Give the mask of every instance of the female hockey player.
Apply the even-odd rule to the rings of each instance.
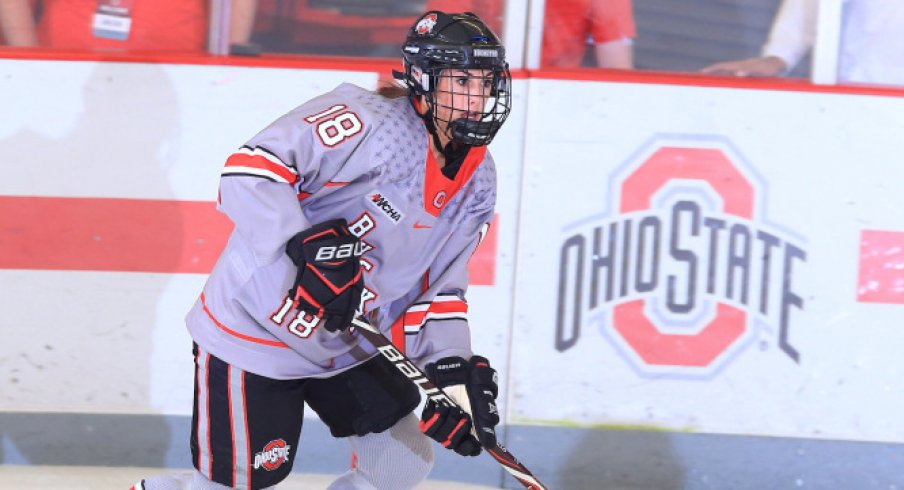
[[[338,438],[347,438],[356,457],[355,468],[338,478],[329,489],[408,489],[425,479],[432,467],[433,453],[425,434],[464,456],[494,446],[497,421],[495,372],[486,359],[472,354],[466,313],[467,263],[493,217],[496,189],[494,164],[486,148],[510,113],[511,81],[501,42],[476,15],[431,11],[420,17],[408,33],[403,49],[404,73],[395,73],[404,85],[372,92],[347,83],[294,109],[257,134],[226,161],[219,189],[219,208],[234,222],[234,232],[186,321],[195,345],[195,390],[191,444],[195,473],[179,482],[171,476],[144,480],[134,488],[259,489],[275,485],[289,475],[298,443],[305,401]],[[391,338],[469,413],[427,403],[419,421],[412,413],[420,401],[417,389],[349,326],[356,316],[372,323]]]

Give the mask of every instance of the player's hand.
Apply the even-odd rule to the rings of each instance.
[[[741,77],[775,77],[782,76],[788,68],[784,61],[780,58],[773,56],[763,57],[717,63],[703,68],[702,72],[708,74]]]
[[[468,430],[472,442],[484,447],[495,447],[497,442],[496,438],[495,427],[500,421],[495,401],[498,394],[498,382],[496,372],[490,365],[488,360],[480,356],[474,356],[467,361],[460,357],[447,357],[426,366],[426,372],[430,379],[464,409],[470,417],[460,430]],[[442,409],[446,407],[437,407],[429,400],[422,416],[422,428],[438,412],[443,419]],[[457,435],[460,444],[465,444],[467,439],[452,432],[453,441]],[[425,430],[428,435],[444,444],[446,439],[441,440]],[[444,417],[447,419],[457,414],[451,414]],[[461,455],[466,453],[456,449]],[[478,447],[474,454],[480,453]],[[446,420],[447,427],[452,425]]]
[[[447,448],[453,450],[457,453],[464,456],[475,456],[481,453],[481,445],[473,434],[471,417],[465,412],[457,407],[451,407],[443,405],[439,405],[428,399],[423,411],[420,424],[421,431]]]
[[[321,223],[299,233],[290,239],[287,245],[287,254],[298,267],[297,277],[289,293],[301,313],[319,317],[327,330],[333,332],[348,328],[359,305],[364,286],[360,262],[361,248],[359,239],[349,233],[345,219],[337,219]]]

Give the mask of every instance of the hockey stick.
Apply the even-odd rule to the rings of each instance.
[[[400,371],[420,388],[435,403],[450,407],[460,407],[427,377],[405,354],[401,353],[383,333],[368,323],[353,318],[352,323],[363,336],[388,360]],[[496,447],[484,449],[506,470],[528,490],[549,490],[540,481],[503,446],[497,442]]]

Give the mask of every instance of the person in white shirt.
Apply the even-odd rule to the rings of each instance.
[[[838,63],[838,83],[904,84],[904,2],[884,0],[842,0],[843,4],[841,33]],[[772,77],[786,75],[813,47],[815,42],[819,0],[783,0],[772,25],[769,37],[760,57],[718,63],[704,68],[703,73],[744,77]]]

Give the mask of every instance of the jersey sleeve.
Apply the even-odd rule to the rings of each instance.
[[[283,254],[285,245],[293,235],[313,225],[304,216],[300,200],[315,193],[340,174],[355,148],[356,144],[343,144],[350,140],[363,138],[369,128],[360,116],[343,103],[341,97],[329,94],[312,100],[278,119],[256,135],[227,159],[221,175],[217,208],[225,213],[234,224],[236,232],[242,236],[250,246],[257,264],[264,265],[271,263]]]
[[[406,354],[422,368],[429,363],[448,356],[458,356],[468,359],[472,354],[466,294],[468,287],[468,263],[488,229],[492,216],[492,211],[482,215],[450,239],[430,267],[425,288],[412,304],[406,308],[393,326],[393,334],[404,332]]]

